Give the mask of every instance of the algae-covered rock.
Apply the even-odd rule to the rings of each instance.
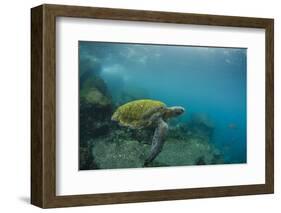
[[[189,138],[192,134],[192,133],[188,126],[184,123],[180,123],[174,126],[170,125],[170,121],[169,124],[169,131],[167,137],[168,138],[181,140],[185,140]]]
[[[89,142],[88,146],[82,147],[81,145],[79,148],[79,170],[87,170],[96,169],[98,168],[94,161],[93,156],[91,152],[91,146]]]
[[[180,140],[168,139],[165,143],[162,151],[152,164],[149,166],[156,166],[160,164],[172,166],[197,165],[214,164],[222,163],[222,159],[219,152],[207,141],[200,138],[192,138],[188,140]]]
[[[206,138],[194,137],[186,138],[182,140],[178,139],[168,138],[164,146],[162,151],[153,162],[148,165],[144,166],[145,158],[149,152],[151,146],[142,141],[134,140],[131,130],[126,130],[126,128],[112,130],[107,136],[92,140],[91,152],[94,163],[98,169],[130,168],[153,167],[178,166],[197,165],[223,164],[223,159],[221,154]]]
[[[135,129],[125,128],[127,127],[121,127],[116,124],[117,125],[111,125],[111,130],[109,134],[105,139],[114,142],[116,142],[124,140],[135,140],[141,143],[146,144],[151,144],[152,137],[154,132],[154,128]]]
[[[104,95],[108,97],[110,97],[107,87],[107,86],[104,81],[101,77],[97,75],[92,74],[88,76],[83,80],[80,79],[80,94],[88,91],[93,88],[94,88],[99,91]]]
[[[100,64],[96,60],[89,58],[85,58],[81,57],[79,65],[79,92],[80,96],[79,101],[79,139],[80,147],[86,147],[89,140],[97,138],[105,135],[109,133],[110,128],[111,124],[111,120],[110,120],[113,109],[112,101],[106,85],[103,79],[99,75],[101,68]]]
[[[97,140],[94,144],[92,150],[93,157],[98,168],[104,169],[123,168],[134,168],[143,167],[144,160],[146,151],[146,147],[137,141],[131,140],[127,140],[116,142],[107,142],[103,140]],[[148,151],[148,146],[147,149]]]
[[[112,106],[110,105],[103,106],[97,105],[81,100],[80,99],[79,116],[79,136],[80,146],[86,146],[88,141],[95,138],[106,135],[110,132],[111,124],[110,116],[112,113]]]
[[[94,88],[89,88],[87,91],[83,90],[80,94],[80,98],[85,100],[88,103],[95,105],[99,107],[105,107],[112,104],[109,98],[100,92],[97,88],[93,87]]]

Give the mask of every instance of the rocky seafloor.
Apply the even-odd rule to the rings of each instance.
[[[79,141],[79,170],[103,169],[124,168],[135,168],[144,167],[144,161],[149,152],[154,129],[149,129],[133,130],[125,127],[121,127],[117,124],[111,121],[111,116],[114,111],[120,104],[133,100],[145,98],[150,98],[145,94],[137,93],[137,95],[127,90],[120,93],[117,100],[110,93],[105,82],[94,69],[86,66],[80,68],[80,82]],[[169,131],[163,148],[161,152],[147,167],[171,166],[223,164],[223,156],[215,147],[211,142],[214,126],[207,116],[203,114],[190,115],[189,121],[181,121],[174,119],[169,122]]]

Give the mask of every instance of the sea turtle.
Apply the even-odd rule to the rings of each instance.
[[[155,129],[154,134],[152,139],[152,143],[150,152],[145,161],[145,165],[153,161],[156,157],[161,151],[164,143],[164,140],[168,130],[168,125],[166,122],[169,118],[178,116],[182,114],[185,110],[184,108],[179,106],[167,107],[163,102],[155,100],[147,99],[143,99],[141,100],[137,100],[129,102],[117,108],[113,115],[111,119],[118,122],[121,126],[125,126],[134,129],[138,129],[150,127]]]

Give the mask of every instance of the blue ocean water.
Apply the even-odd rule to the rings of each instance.
[[[111,43],[103,42],[79,41],[79,53],[81,58],[90,60],[95,66],[95,71],[104,80],[112,97],[117,103],[120,98],[120,94],[126,95],[134,93],[136,97],[148,98],[162,101],[168,106],[182,106],[187,110],[180,118],[181,122],[188,122],[193,115],[199,114],[208,117],[214,128],[213,136],[210,142],[214,144],[223,154],[225,163],[246,163],[247,156],[246,123],[246,115],[247,52],[246,48],[212,47],[186,46],[146,44]]]

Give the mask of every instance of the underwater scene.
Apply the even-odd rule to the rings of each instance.
[[[233,164],[247,163],[246,86],[247,80],[247,48],[241,48],[146,44],[122,43],[85,41],[79,41],[78,45],[79,51],[79,170],[130,168],[159,167],[198,165]]]

